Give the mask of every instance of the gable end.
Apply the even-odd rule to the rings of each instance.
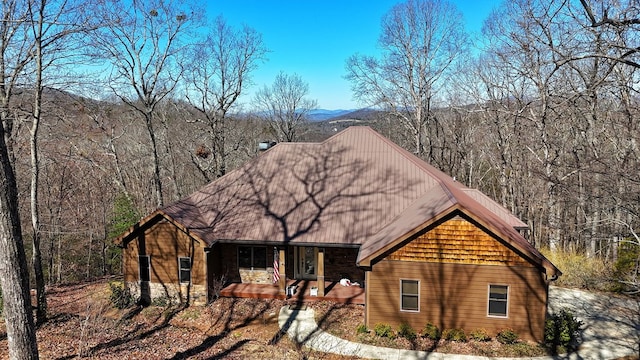
[[[534,267],[531,263],[490,234],[461,216],[455,216],[437,224],[416,236],[386,257],[387,260],[413,261],[420,262],[436,262],[470,264],[489,265],[523,266]]]

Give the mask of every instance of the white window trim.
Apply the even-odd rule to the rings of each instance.
[[[191,257],[185,257],[187,256],[183,257],[178,257],[178,273],[179,283],[183,284],[187,284],[191,283],[192,273],[192,268]],[[189,263],[189,269],[188,267],[189,275],[189,281],[183,281],[182,278],[182,272],[183,268],[181,267],[181,263],[182,259],[188,259]]]
[[[399,307],[401,312],[405,312],[418,313],[420,312],[420,303],[421,293],[420,289],[421,281],[418,279],[409,279],[401,278],[399,282],[399,291],[400,289],[399,298]],[[402,287],[403,281],[416,281],[418,286],[418,291],[417,298],[418,309],[416,310],[403,309],[403,305],[402,301],[403,297],[403,291]]]
[[[140,258],[145,257],[147,258],[147,265],[148,265],[147,269],[149,277],[149,281],[147,282],[151,282],[151,262],[150,255],[138,255],[138,258],[139,282],[145,282],[147,281],[143,281],[142,278],[141,273]]]
[[[487,289],[487,317],[503,319],[505,319],[509,318],[510,298],[510,286],[507,284],[488,284]],[[491,290],[491,286],[504,286],[507,288],[506,309],[506,313],[503,317],[503,315],[498,315],[490,314],[489,312],[490,308],[490,304],[491,298],[490,299]]]

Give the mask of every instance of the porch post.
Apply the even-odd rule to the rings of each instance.
[[[279,271],[280,277],[278,281],[279,290],[279,294],[282,295],[286,295],[286,268],[285,264],[286,258],[286,252],[284,247],[280,247],[278,248],[279,256]]]
[[[320,297],[324,297],[325,293],[325,281],[324,264],[324,253],[325,249],[321,247],[321,248],[318,249],[317,270],[318,296]]]
[[[210,303],[208,302],[211,301],[210,287],[209,283],[210,279],[210,276],[208,267],[210,252],[211,249],[205,247],[204,250],[204,262],[205,286],[205,299],[206,303]]]

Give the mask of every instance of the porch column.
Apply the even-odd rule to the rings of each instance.
[[[317,269],[318,296],[320,297],[324,297],[325,293],[325,288],[324,257],[324,253],[325,249],[321,247],[318,250],[317,267]]]
[[[204,265],[203,263],[205,278],[205,295],[206,303],[207,303],[212,300],[212,294],[210,294],[210,276],[208,267],[210,252],[211,249],[205,247],[204,250]]]
[[[278,282],[279,290],[279,294],[282,295],[286,295],[286,268],[285,264],[286,258],[286,248],[280,247],[278,248],[279,264],[279,272],[280,276]]]

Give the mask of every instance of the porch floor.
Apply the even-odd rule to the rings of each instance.
[[[325,281],[325,296],[323,297],[310,295],[310,289],[317,286],[317,281],[303,280],[287,280],[287,286],[297,285],[295,294],[289,297],[279,293],[278,285],[266,284],[232,283],[222,289],[220,295],[224,297],[252,298],[273,299],[288,299],[297,302],[305,302],[323,300],[333,301],[338,303],[357,304],[365,304],[364,288],[357,286],[344,287],[338,281]]]

